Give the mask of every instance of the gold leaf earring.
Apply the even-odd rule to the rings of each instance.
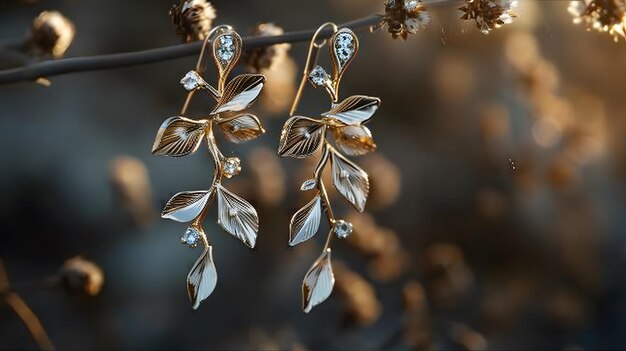
[[[371,132],[365,125],[371,118],[380,105],[380,99],[361,95],[351,96],[339,102],[339,88],[341,80],[347,68],[356,56],[359,46],[358,38],[354,32],[347,28],[338,29],[334,23],[325,23],[315,33],[310,43],[308,56],[301,83],[290,112],[290,117],[285,123],[282,130],[277,154],[283,157],[304,158],[310,157],[321,148],[321,156],[313,173],[313,178],[305,181],[301,187],[302,191],[316,190],[314,197],[305,206],[295,213],[291,219],[289,245],[294,246],[311,238],[318,232],[324,208],[330,227],[329,232],[321,255],[306,274],[302,284],[303,309],[306,314],[315,306],[328,298],[333,289],[334,279],[331,262],[331,251],[330,244],[334,234],[340,238],[345,238],[352,233],[352,224],[335,217],[322,177],[323,171],[330,160],[333,185],[340,194],[360,212],[364,210],[369,191],[369,181],[367,173],[346,157],[363,155],[376,149]],[[331,103],[330,110],[321,114],[321,119],[315,119],[303,116],[294,116],[307,80],[315,87],[323,87],[330,97]],[[328,74],[322,67],[316,64],[320,49],[328,43],[333,75]],[[328,26],[334,33],[330,38],[318,43],[316,38]],[[330,130],[334,138],[334,146],[328,142],[327,135]]]
[[[242,39],[231,27],[222,25],[214,28],[204,41],[196,68],[188,72],[180,82],[188,93],[180,115],[168,118],[161,124],[152,149],[152,154],[178,157],[188,155],[198,149],[204,138],[207,142],[207,148],[213,160],[214,168],[212,183],[208,190],[179,192],[169,200],[162,212],[162,217],[180,222],[191,222],[181,239],[182,243],[194,248],[200,243],[203,247],[203,252],[194,265],[187,278],[188,293],[195,310],[213,291],[217,282],[217,273],[213,259],[212,248],[202,227],[202,223],[208,211],[211,202],[217,197],[218,217],[217,223],[225,230],[251,248],[255,246],[259,225],[259,220],[256,211],[250,203],[226,189],[222,183],[224,178],[231,178],[241,171],[240,159],[236,157],[224,157],[218,148],[214,136],[215,127],[220,129],[228,141],[239,143],[253,139],[265,131],[256,115],[245,113],[233,114],[245,109],[255,101],[263,87],[266,78],[260,74],[242,74],[227,81],[228,76],[240,57],[242,49]],[[199,119],[194,119],[186,117],[189,104],[196,93],[206,93],[216,101],[216,105],[211,112]],[[202,77],[204,56],[209,42],[211,43],[212,56],[218,72],[217,88],[213,87]]]

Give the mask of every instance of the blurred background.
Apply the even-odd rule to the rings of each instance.
[[[204,148],[185,158],[154,157],[150,150],[161,121],[178,113],[186,95],[178,80],[196,64],[196,56],[134,67],[50,77],[51,85],[24,83],[0,86],[0,144],[5,153],[0,170],[0,258],[11,288],[32,308],[58,349],[278,349],[301,350],[338,349],[373,350],[451,349],[606,349],[626,346],[626,284],[622,270],[626,260],[626,173],[625,112],[626,44],[572,23],[567,1],[525,1],[521,2],[515,22],[484,36],[472,22],[459,20],[458,4],[431,9],[432,24],[406,40],[392,39],[386,28],[373,33],[360,32],[360,52],[343,79],[342,96],[361,94],[381,97],[383,104],[369,125],[379,149],[376,153],[353,159],[369,173],[372,187],[365,214],[356,214],[334,190],[331,197],[338,216],[354,223],[354,233],[346,240],[333,242],[333,262],[337,281],[331,298],[306,315],[301,312],[301,280],[321,249],[327,228],[324,221],[317,237],[295,248],[287,247],[289,218],[311,195],[297,190],[313,170],[314,162],[276,158],[277,140],[306,57],[307,43],[294,43],[278,64],[263,68],[269,83],[254,109],[268,133],[246,144],[236,145],[217,139],[224,153],[242,158],[243,172],[225,185],[253,203],[262,221],[256,248],[253,252],[218,227],[214,209],[205,222],[219,275],[218,287],[196,312],[191,309],[185,286],[186,275],[200,253],[178,243],[186,225],[160,219],[158,213],[169,198],[178,191],[208,188],[213,168]],[[167,12],[174,1],[10,1],[0,3],[0,42],[10,43],[27,38],[33,20],[42,10],[58,10],[75,24],[75,37],[65,56],[74,57],[142,50],[180,43]],[[286,31],[312,29],[327,21],[342,22],[386,11],[382,0],[305,1],[215,0],[216,24],[230,24],[246,35],[260,22],[272,22]],[[11,307],[0,304],[0,349],[32,349],[38,346]],[[298,112],[315,118],[328,109],[327,96],[308,86]],[[4,69],[35,59],[2,52],[0,66]],[[191,115],[206,113],[213,102],[195,98]],[[214,82],[215,71],[211,64],[204,78]]]

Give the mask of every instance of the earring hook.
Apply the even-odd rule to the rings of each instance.
[[[202,47],[196,67],[196,71],[201,74],[204,69],[202,64],[203,62],[208,42],[212,42],[216,34],[218,35],[227,32],[231,32],[234,30],[232,26],[228,25],[220,25],[215,27],[209,32],[207,36],[204,40]]]
[[[293,116],[298,106],[304,89],[306,85],[307,79],[310,72],[317,62],[319,54],[319,50],[325,45],[328,39],[324,39],[320,44],[316,42],[317,38],[324,29],[326,27],[331,27],[333,32],[334,33],[338,31],[337,25],[331,22],[326,22],[319,27],[312,37],[310,44],[306,62],[303,73],[303,76],[290,111],[290,116]]]
[[[204,40],[198,60],[195,69],[198,74],[202,73],[204,70],[203,63],[207,45],[210,42],[212,42],[216,34],[221,34],[226,32],[230,32],[234,30],[232,26],[228,25],[220,25],[211,29]],[[181,115],[185,115],[191,101],[192,97],[195,93],[195,90],[188,93],[180,113]],[[209,86],[212,95],[215,96],[218,94],[213,87]]]

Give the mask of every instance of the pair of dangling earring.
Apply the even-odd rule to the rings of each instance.
[[[196,68],[188,72],[180,82],[188,93],[180,115],[166,119],[159,129],[152,150],[153,154],[178,157],[187,155],[197,150],[205,138],[214,164],[213,180],[208,190],[179,192],[169,200],[162,212],[162,217],[190,224],[180,240],[192,248],[201,244],[204,250],[187,276],[187,289],[195,310],[213,291],[218,280],[212,250],[202,226],[211,202],[217,199],[218,223],[225,231],[239,239],[250,248],[254,248],[259,227],[259,218],[253,206],[244,199],[231,192],[222,184],[223,180],[239,173],[241,169],[240,160],[236,157],[226,157],[220,152],[213,135],[218,128],[229,142],[240,143],[253,139],[265,132],[259,119],[254,115],[242,112],[257,99],[266,79],[262,74],[241,74],[228,81],[228,76],[238,61],[242,50],[242,38],[229,26],[222,25],[214,28],[204,41]],[[347,28],[338,29],[334,23],[325,23],[313,34],[302,79],[290,112],[290,118],[285,122],[280,136],[278,154],[282,157],[305,158],[312,156],[321,148],[321,156],[311,178],[302,184],[301,191],[315,191],[313,199],[292,216],[289,231],[289,245],[294,246],[313,237],[318,231],[324,211],[330,228],[322,253],[306,274],[302,285],[303,309],[306,313],[329,297],[334,284],[330,246],[333,236],[344,238],[352,232],[352,224],[335,218],[322,177],[323,171],[330,160],[333,186],[359,211],[363,213],[369,190],[369,175],[346,157],[361,155],[372,151],[376,148],[369,130],[365,125],[380,105],[380,99],[361,95],[350,96],[339,103],[339,88],[342,77],[358,51],[358,39],[354,32]],[[314,87],[324,88],[331,100],[331,108],[318,119],[294,115],[308,79]],[[190,101],[196,93],[206,93],[217,102],[210,114],[198,120],[185,117]],[[204,70],[204,58],[209,42],[218,74],[217,87],[210,86],[201,75]],[[320,49],[328,43],[332,67],[331,75],[316,64]],[[332,37],[318,42],[318,38],[324,30],[332,30]],[[329,130],[334,135],[335,145],[328,143],[327,136]]]

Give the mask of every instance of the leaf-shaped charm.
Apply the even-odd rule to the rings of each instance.
[[[358,52],[359,44],[356,34],[348,28],[342,28],[333,35],[330,40],[331,45],[329,47],[333,64],[333,77],[336,82],[340,81],[346,69],[353,60],[357,52]]]
[[[289,245],[294,246],[311,238],[317,233],[320,223],[322,211],[320,195],[319,195],[314,198],[305,206],[295,213],[292,218],[290,224],[290,238]]]
[[[241,54],[242,48],[242,39],[236,32],[232,31],[231,32],[225,33],[218,36],[213,40],[213,55],[214,61],[218,69],[219,77],[219,90],[221,91],[226,80],[229,74],[236,64]]]
[[[332,129],[338,148],[344,153],[350,156],[359,156],[373,151],[376,149],[376,145],[373,140],[370,130],[366,126],[358,125],[346,125],[348,126],[336,127]]]
[[[355,164],[336,151],[332,151],[331,156],[333,183],[335,187],[359,212],[363,212],[367,199],[369,191],[369,181],[367,173],[360,168]]]
[[[283,157],[288,156],[296,158],[305,158],[310,156],[317,151],[323,141],[326,127],[325,124],[317,120],[306,117],[295,116],[288,119],[285,123],[282,130],[278,150],[278,154]]]
[[[259,226],[259,220],[255,209],[244,199],[232,193],[220,185],[216,185],[216,191],[218,202],[218,223],[230,234],[236,237],[249,247],[254,248],[256,241],[257,234]]]
[[[265,132],[260,122],[257,117],[251,114],[243,114],[231,118],[220,121],[219,126],[226,138],[228,140],[235,143],[239,143],[254,139],[259,135]]]
[[[305,313],[310,312],[312,308],[327,299],[331,294],[335,281],[332,269],[331,260],[331,249],[327,248],[308,271],[305,276],[302,287],[303,301],[303,309]]]
[[[301,186],[300,189],[302,191],[308,191],[313,189],[317,186],[317,182],[316,179],[309,179],[305,181],[304,181]]]
[[[322,114],[322,116],[333,118],[338,120],[347,125],[355,125],[367,123],[379,107],[381,102],[379,98],[359,95],[351,96],[334,106],[331,110]]]
[[[208,246],[195,263],[187,278],[187,287],[189,296],[193,304],[193,309],[197,309],[202,301],[206,299],[213,291],[217,282],[217,272],[214,263],[212,253],[212,246]]]
[[[181,192],[174,195],[166,204],[161,214],[162,218],[171,219],[180,222],[189,222],[196,218],[202,211],[206,205],[211,195],[211,190],[207,191],[197,191]]]
[[[165,120],[160,127],[154,142],[152,149],[152,153],[156,155],[162,155],[178,157],[187,155],[197,150],[203,138],[207,125],[207,121],[203,120],[197,121],[183,117],[175,116]]]
[[[226,86],[215,108],[211,113],[211,115],[217,114],[223,112],[234,112],[243,110],[253,103],[254,101],[259,95],[263,87],[266,78],[260,74],[243,74],[234,78],[226,84]]]

